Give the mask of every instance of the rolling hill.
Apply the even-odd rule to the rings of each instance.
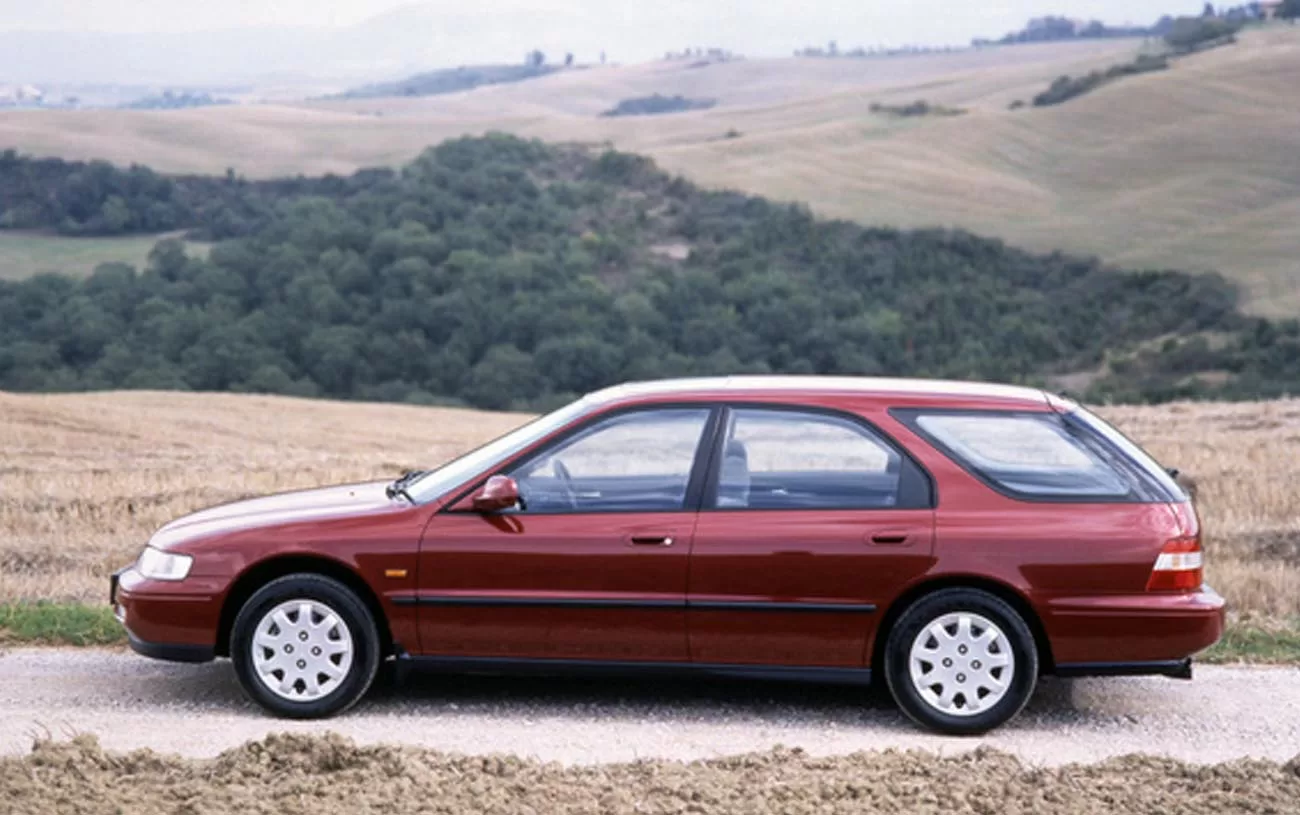
[[[959,230],[897,230],[817,218],[805,208],[735,193],[703,190],[638,155],[496,135],[445,140],[399,170],[369,169],[344,177],[243,180],[228,176],[159,176],[147,168],[5,157],[9,184],[0,189],[0,218],[79,234],[149,228],[161,222],[222,238],[205,257],[188,254],[178,240],[158,244],[144,269],[108,263],[83,280],[48,275],[0,285],[0,389],[47,391],[127,387],[251,391],[421,403],[454,397],[479,407],[541,407],[616,381],[679,375],[748,372],[917,375],[1053,382],[1099,397],[1137,401],[1213,395],[1246,398],[1290,393],[1300,372],[1300,322],[1250,318],[1237,311],[1237,291],[1220,276],[1108,268],[1094,259],[1058,253],[1034,254]]]
[[[176,111],[11,112],[0,114],[0,144],[43,155],[145,162],[160,170],[220,173],[232,166],[252,176],[349,171],[361,166],[403,162],[431,143],[454,135],[500,130],[557,141],[604,142],[655,157],[661,165],[703,184],[809,203],[820,214],[904,227],[956,225],[1034,249],[1093,253],[1124,266],[1217,270],[1245,285],[1249,310],[1274,316],[1300,314],[1300,282],[1295,225],[1300,217],[1300,95],[1293,90],[1300,67],[1300,29],[1284,26],[1246,32],[1238,45],[1182,59],[1169,71],[1134,77],[1052,109],[1007,110],[1010,102],[1029,99],[1059,75],[1081,73],[1131,59],[1142,44],[1135,39],[1020,46],[889,58],[754,60],[695,67],[682,62],[599,68],[427,99],[376,99]],[[621,100],[655,93],[720,100],[715,109],[658,117],[596,118]],[[871,114],[869,104],[918,100],[969,109],[966,117],[904,120]]]

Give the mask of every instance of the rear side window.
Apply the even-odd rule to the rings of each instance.
[[[847,417],[799,410],[740,407],[729,410],[711,506],[718,509],[779,509],[783,510],[912,508],[929,505],[929,484],[899,452],[866,426]]]
[[[913,427],[965,467],[1000,489],[1021,496],[1045,499],[1126,499],[1133,496],[1133,482],[1112,453],[1072,431],[1058,415],[1053,413],[936,413],[917,412],[909,414]]]

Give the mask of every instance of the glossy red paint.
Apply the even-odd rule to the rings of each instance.
[[[933,544],[934,511],[927,509],[908,510],[755,511],[723,510],[700,513],[692,550],[689,589],[693,603],[797,603],[886,608],[900,589],[929,572],[934,565]],[[839,612],[764,611],[745,607],[690,611],[689,627],[691,658],[699,662],[843,667],[863,667],[867,645],[882,615],[855,608]]]
[[[439,516],[428,526],[420,554],[420,651],[439,655],[674,662],[688,660],[685,615],[686,586],[694,513],[616,513],[597,518],[575,515],[489,515],[453,511]],[[492,597],[515,605],[451,605]]]
[[[144,579],[132,568],[122,574],[116,600],[134,639],[158,646],[188,646],[223,654],[230,619],[258,583],[287,572],[318,569],[350,582],[386,623],[394,650],[432,656],[853,668],[869,668],[887,627],[902,605],[939,586],[976,585],[995,591],[1024,609],[1047,647],[1043,667],[1177,661],[1211,645],[1222,632],[1223,600],[1208,589],[1163,594],[1144,591],[1158,551],[1169,538],[1198,534],[1199,522],[1189,503],[1055,503],[1022,501],[997,492],[909,429],[891,410],[910,408],[1035,411],[1069,410],[1071,405],[1029,389],[878,380],[736,378],[618,388],[598,395],[576,425],[626,409],[666,404],[807,406],[858,417],[910,455],[932,480],[937,497],[934,508],[834,510],[687,509],[675,512],[495,513],[473,511],[474,492],[489,478],[541,450],[570,427],[561,428],[421,505],[385,492],[384,483],[326,488],[237,503],[185,517],[161,529],[150,545],[195,557],[191,574],[177,583]],[[706,454],[696,464],[718,467]]]

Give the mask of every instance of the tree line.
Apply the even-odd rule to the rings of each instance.
[[[86,201],[53,203],[50,217],[77,217],[110,190],[127,190],[131,212],[176,209],[168,227],[212,229],[212,224],[242,224],[204,258],[188,255],[180,241],[160,241],[144,269],[105,263],[85,280],[51,274],[0,284],[0,389],[28,391],[141,388],[247,391],[423,403],[452,402],[491,408],[542,408],[617,381],[712,373],[761,372],[938,376],[1044,383],[1058,373],[1100,371],[1091,395],[1143,400],[1197,394],[1254,396],[1284,390],[1300,373],[1300,326],[1246,318],[1235,309],[1235,289],[1217,276],[1112,269],[1089,257],[1029,253],[960,231],[873,228],[816,218],[805,208],[729,192],[708,192],[656,169],[647,158],[494,136],[446,141],[399,170],[368,170],[346,178],[242,182],[233,178],[162,177],[143,168],[120,169],[10,157],[0,168],[0,189],[20,189],[10,175],[45,174],[53,189],[75,189]],[[86,189],[85,173],[101,176],[102,188]]]
[[[276,202],[303,196],[339,199],[352,195],[389,170],[367,170],[348,177],[329,175],[317,178],[297,177],[250,181],[230,170],[223,176],[165,175],[138,164],[123,169],[103,161],[81,162],[50,158],[30,158],[9,149],[0,152],[0,229],[41,229],[71,236],[107,236],[158,233],[181,229],[192,230],[194,239],[211,241],[248,235],[266,225],[275,215]]]

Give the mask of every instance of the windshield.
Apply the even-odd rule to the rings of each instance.
[[[406,486],[406,492],[414,502],[423,503],[436,499],[480,474],[485,474],[502,462],[592,409],[595,403],[589,398],[585,398],[543,416],[425,474]]]
[[[1117,448],[1141,468],[1169,494],[1171,500],[1184,501],[1189,498],[1169,472],[1147,453],[1108,423],[1096,415],[1081,407],[1076,407],[1069,415],[1100,435]]]

